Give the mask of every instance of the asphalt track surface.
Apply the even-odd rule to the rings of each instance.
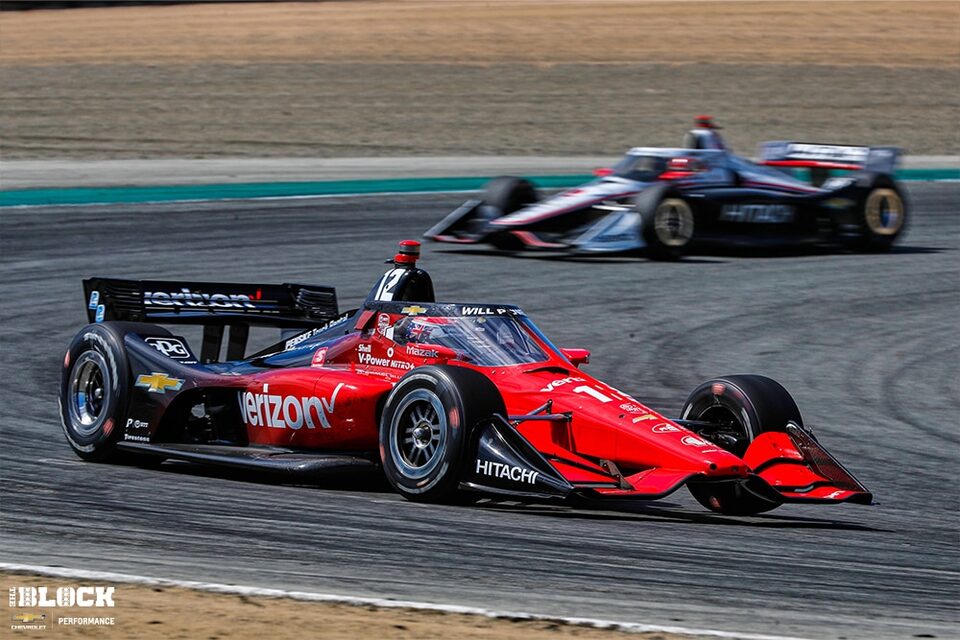
[[[501,257],[440,245],[426,246],[424,259],[442,299],[518,302],[559,345],[592,349],[591,372],[660,409],[675,413],[692,387],[715,374],[754,372],[774,376],[790,390],[822,441],[875,492],[879,506],[788,506],[756,518],[728,518],[709,514],[683,490],[666,499],[623,510],[490,503],[472,507],[423,506],[405,502],[375,479],[362,483],[280,484],[247,474],[168,463],[156,470],[78,462],[62,437],[56,414],[56,392],[64,348],[85,317],[79,278],[94,274],[136,277],[318,282],[336,285],[344,308],[365,296],[398,239],[416,236],[464,198],[454,194],[92,207],[6,209],[2,214],[3,372],[0,412],[3,512],[0,560],[186,579],[477,606],[497,609],[814,638],[958,637],[958,538],[958,304],[960,300],[960,185],[911,184],[914,220],[906,238],[892,254],[711,255],[666,265],[633,258],[575,260],[544,257]]]

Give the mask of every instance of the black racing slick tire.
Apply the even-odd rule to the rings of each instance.
[[[535,187],[531,182],[522,178],[510,176],[499,176],[494,178],[486,185],[483,196],[484,203],[497,209],[501,215],[506,215],[514,212],[528,205],[539,201],[539,196]]]
[[[496,387],[487,377],[477,371],[455,366],[442,365],[419,367],[407,373],[397,384],[388,396],[381,416],[379,441],[381,462],[388,481],[407,500],[422,502],[448,502],[457,501],[459,484],[465,462],[465,453],[469,436],[475,426],[495,414],[507,416],[503,399]]]
[[[858,225],[860,226],[860,235],[853,248],[865,251],[887,251],[903,232],[906,227],[908,219],[908,208],[906,198],[894,181],[885,176],[879,176],[868,191],[859,211]]]
[[[676,260],[686,253],[693,239],[695,228],[695,217],[692,205],[680,195],[667,189],[654,187],[641,193],[635,200],[635,205],[640,216],[641,234],[647,247],[646,252],[649,257],[656,260]]]
[[[703,383],[690,394],[681,411],[681,419],[709,424],[713,426],[692,427],[699,435],[738,456],[742,457],[753,440],[764,432],[785,432],[788,421],[803,427],[801,414],[794,400],[781,384],[764,376],[748,374],[719,377]],[[728,515],[750,515],[770,510],[779,506],[780,502],[766,499],[758,492],[749,491],[748,484],[741,482],[692,482],[687,486],[695,499],[707,509]]]
[[[127,322],[106,322],[85,326],[74,338],[65,354],[61,375],[59,402],[61,424],[68,443],[77,455],[84,460],[102,462],[137,462],[140,457],[118,452],[115,445],[123,436],[131,381],[131,374],[123,337],[130,333],[148,333],[152,335],[171,335],[165,329],[152,325]]]
[[[531,182],[522,178],[511,176],[497,176],[486,185],[483,196],[483,203],[488,206],[489,216],[484,219],[484,224],[496,218],[510,214],[528,205],[533,204],[539,201],[539,194]],[[486,240],[496,247],[505,250],[515,250],[523,248],[523,243],[508,232],[504,231],[490,235]]]

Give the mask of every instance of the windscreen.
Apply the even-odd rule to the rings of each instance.
[[[637,181],[646,182],[654,181],[666,168],[666,159],[662,157],[637,155],[632,155],[628,154],[618,163],[613,168],[614,175],[625,178]]]
[[[400,344],[438,345],[452,349],[460,354],[471,363],[480,366],[504,366],[547,361],[548,357],[515,318],[509,316],[433,317],[416,316],[401,319],[394,327],[393,339]]]

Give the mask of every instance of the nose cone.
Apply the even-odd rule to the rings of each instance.
[[[572,367],[568,372],[555,369],[526,372],[517,381],[519,394],[530,406],[510,407],[518,413],[524,413],[548,400],[553,400],[553,413],[571,412],[572,416],[569,426],[576,453],[600,459],[612,460],[626,468],[662,467],[715,477],[743,477],[751,471],[742,459],[676,423],[621,391],[603,383]]]

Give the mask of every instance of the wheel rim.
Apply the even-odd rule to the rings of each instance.
[[[870,231],[877,235],[889,236],[897,233],[903,225],[904,220],[902,200],[897,192],[892,189],[883,188],[872,191],[868,197],[865,206],[865,220]]]
[[[687,203],[677,198],[669,198],[660,203],[655,212],[654,229],[658,239],[663,244],[670,247],[681,247],[687,244],[693,235],[694,223],[692,211]]]
[[[738,415],[728,407],[721,405],[712,405],[705,410],[697,420],[713,423],[715,427],[699,430],[698,435],[711,442],[740,457],[744,455],[751,441],[751,435],[749,430]]]
[[[106,418],[106,406],[112,390],[106,361],[100,353],[95,351],[85,351],[76,361],[71,372],[69,392],[69,411],[71,419],[70,424],[79,435],[90,436],[100,429]]]
[[[420,479],[429,475],[441,462],[446,444],[447,418],[442,403],[435,393],[424,389],[418,389],[406,396],[395,411],[390,424],[390,446],[393,459],[402,474],[411,479]]]

